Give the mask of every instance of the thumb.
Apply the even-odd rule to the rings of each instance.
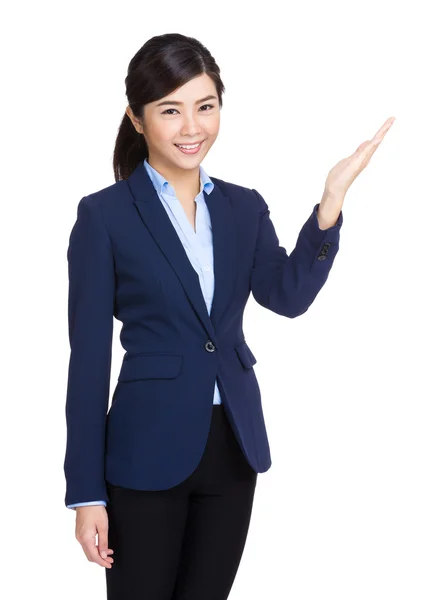
[[[354,154],[358,153],[368,145],[370,144],[370,141],[368,140],[359,145],[355,151]]]

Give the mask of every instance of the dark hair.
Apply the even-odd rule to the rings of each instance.
[[[130,62],[125,80],[128,103],[134,115],[142,117],[145,104],[152,102],[164,97],[194,78],[205,73],[212,79],[216,87],[220,108],[222,107],[222,95],[225,89],[220,77],[220,70],[214,59],[206,47],[195,38],[176,33],[170,33],[162,35],[155,36],[150,39],[139,49]],[[126,179],[143,160],[148,157],[148,149],[144,136],[137,132],[127,113],[125,113],[118,131],[113,156],[113,164],[115,180]]]

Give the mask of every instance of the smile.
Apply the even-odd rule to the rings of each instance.
[[[194,144],[174,144],[180,151],[186,154],[195,154],[199,151],[202,146],[202,145],[205,140],[202,140],[201,142]]]

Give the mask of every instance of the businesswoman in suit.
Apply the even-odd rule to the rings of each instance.
[[[339,162],[329,173],[322,198],[303,226],[290,257],[278,241],[267,204],[258,191],[208,176],[200,164],[217,138],[224,90],[218,67],[208,50],[196,39],[178,34],[165,34],[149,39],[130,61],[126,82],[128,105],[118,133],[114,154],[115,184],[81,198],[68,246],[70,356],[66,404],[67,444],[64,466],[67,484],[65,505],[76,510],[76,536],[89,560],[106,567],[107,598],[113,600],[225,600],[229,595],[246,541],[257,477],[270,468],[271,460],[258,385],[253,366],[257,361],[242,332],[243,311],[251,292],[258,303],[279,315],[292,318],[305,313],[326,281],[338,249],[344,197],[348,187],[366,165],[394,120],[389,118],[372,140],[362,143],[353,155]],[[108,412],[113,316],[122,322],[121,342],[126,351]]]

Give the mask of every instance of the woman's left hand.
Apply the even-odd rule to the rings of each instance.
[[[356,178],[368,164],[371,158],[395,120],[395,117],[389,117],[373,138],[362,143],[351,156],[343,159],[331,169],[326,180],[324,193],[318,209],[318,213],[319,225],[322,230],[335,224],[337,220],[343,204],[346,193],[350,186]]]

